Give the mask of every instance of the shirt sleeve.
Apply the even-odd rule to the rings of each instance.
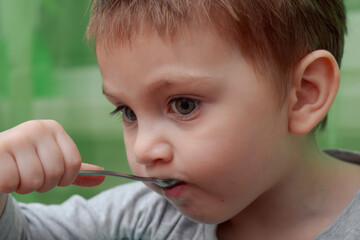
[[[76,195],[60,205],[46,205],[35,203],[27,204],[19,203],[13,198],[9,196],[6,208],[0,221],[0,240],[11,239],[124,239],[140,239],[144,240],[151,239],[206,239],[204,236],[204,230],[209,229],[204,224],[196,223],[180,214],[168,201],[156,193],[146,187],[141,183],[130,183],[106,191],[88,200]]]
[[[0,240],[15,239],[103,239],[101,232],[95,219],[95,215],[93,211],[89,210],[91,207],[86,200],[78,196],[74,196],[67,201],[60,205],[56,205],[28,204],[19,203],[9,194],[7,201],[6,207],[0,221]]]
[[[7,200],[4,211],[0,219],[0,240],[13,239],[18,239],[25,238],[25,236],[21,237],[21,232],[17,231],[22,228],[20,228],[16,227],[23,224],[21,217],[20,218],[21,215],[17,213],[18,209],[19,209],[16,202],[11,196],[12,195],[8,195]]]

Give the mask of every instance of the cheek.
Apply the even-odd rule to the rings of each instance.
[[[212,131],[205,134],[201,137],[197,136],[192,136],[192,141],[183,142],[184,150],[177,153],[182,162],[180,164],[185,168],[184,172],[188,174],[190,178],[195,178],[194,181],[198,181],[203,184],[219,185],[223,179],[238,177],[238,173],[243,170],[248,168],[246,158],[242,155],[247,155],[245,151],[251,151],[248,142],[243,143],[238,139],[233,139],[231,132],[224,129],[217,131],[214,128]]]
[[[140,164],[136,161],[131,147],[126,147],[127,156],[127,160],[130,168],[132,170],[133,174],[141,176],[142,175],[143,175],[142,171],[141,164]]]
[[[128,131],[124,129],[124,142],[126,151],[127,159],[129,165],[134,174],[138,174],[139,173],[138,170],[140,169],[137,169],[139,164],[136,161],[134,155],[133,149],[134,145],[134,141],[132,136]]]
[[[227,186],[234,186],[238,187],[238,191],[245,194],[248,189],[247,186],[249,182],[264,182],[259,178],[266,178],[266,172],[270,169],[274,153],[274,143],[273,136],[267,138],[266,135],[271,135],[268,128],[261,129],[251,126],[241,127],[241,120],[233,118],[232,121],[227,121],[226,124],[213,124],[210,129],[200,129],[192,132],[191,141],[182,141],[177,144],[185,147],[177,152],[184,172],[193,180],[204,187],[211,186],[208,190],[209,191],[233,195],[231,187],[227,189]]]

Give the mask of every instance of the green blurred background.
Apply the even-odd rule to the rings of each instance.
[[[74,140],[80,150],[84,162],[98,164],[106,169],[126,172],[130,172],[126,160],[122,137],[122,130],[121,121],[117,118],[112,118],[108,113],[114,109],[101,93],[101,77],[97,65],[94,50],[85,43],[84,36],[89,16],[89,0],[0,0],[0,132],[31,119],[53,119],[59,122]],[[349,33],[346,39],[345,52],[342,69],[342,80],[340,90],[330,113],[328,126],[325,132],[319,136],[320,145],[325,148],[346,148],[360,151],[360,45],[360,0],[345,0],[348,11],[348,19]],[[73,186],[64,188],[58,187],[51,191],[43,194],[35,193],[24,195],[13,194],[17,199],[27,202],[60,203],[73,194],[79,194],[87,198],[113,186],[126,182],[126,180],[110,177],[100,186],[92,188],[85,188]]]

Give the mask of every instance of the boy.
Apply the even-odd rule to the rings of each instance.
[[[1,203],[4,210],[0,223],[1,239],[27,238],[42,239],[265,239],[358,239],[360,172],[359,166],[346,162],[359,160],[360,155],[354,152],[330,151],[326,155],[316,145],[314,130],[325,117],[335,97],[339,84],[339,66],[342,56],[345,27],[345,15],[342,1],[258,0],[137,1],[95,0],[88,32],[89,37],[95,40],[97,56],[103,79],[103,93],[115,106],[114,114],[121,112],[124,125],[124,136],[129,164],[135,174],[160,178],[172,178],[184,181],[170,188],[161,188],[153,184],[146,184],[154,193],[140,183],[126,185],[107,191],[88,201],[75,196],[60,206],[25,205],[16,203],[9,195],[1,194]],[[57,185],[68,185],[74,181],[80,168],[96,168],[96,166],[81,165],[80,157],[75,145],[58,124],[52,121],[31,121],[0,134],[1,158],[0,193],[46,191]],[[102,179],[91,178],[91,182],[78,178],[75,183],[94,185],[100,183]]]

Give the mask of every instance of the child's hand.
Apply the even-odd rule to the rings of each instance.
[[[72,140],[58,123],[52,120],[35,120],[26,122],[6,131],[0,133],[0,193],[7,193],[16,192],[22,194],[33,192],[33,191],[44,192],[48,191],[56,186],[66,186],[73,183],[78,185],[89,186],[94,186],[100,184],[104,179],[104,177],[97,177],[77,178],[78,171],[82,168],[87,169],[102,169],[94,165],[82,164],[80,154],[76,146]]]

